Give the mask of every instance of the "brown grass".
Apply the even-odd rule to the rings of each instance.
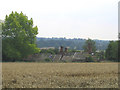
[[[1,87],[6,88],[85,88],[118,88],[118,64],[116,63],[4,63],[2,64],[2,68],[3,86]]]

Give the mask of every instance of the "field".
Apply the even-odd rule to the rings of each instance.
[[[2,63],[2,72],[3,88],[118,88],[118,63]]]

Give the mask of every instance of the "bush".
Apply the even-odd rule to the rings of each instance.
[[[86,58],[86,62],[94,62],[94,59],[90,56]]]
[[[52,59],[48,58],[46,58],[45,61],[48,62],[52,62]]]
[[[42,53],[46,53],[47,54],[48,53],[53,54],[57,53],[53,50],[55,49],[43,49],[39,52]]]

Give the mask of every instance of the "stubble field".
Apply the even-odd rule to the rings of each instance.
[[[2,81],[3,79],[2,86],[4,88],[118,88],[118,63],[2,63]]]

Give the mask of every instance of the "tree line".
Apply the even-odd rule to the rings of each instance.
[[[59,48],[60,46],[69,47],[70,49],[83,50],[85,49],[83,47],[87,39],[77,38],[72,39],[60,38],[38,38],[37,36],[37,43],[36,41],[37,47],[41,48],[46,47],[52,47]],[[109,41],[107,40],[93,40],[95,41],[95,45],[97,50],[105,50],[107,47],[109,43]]]

